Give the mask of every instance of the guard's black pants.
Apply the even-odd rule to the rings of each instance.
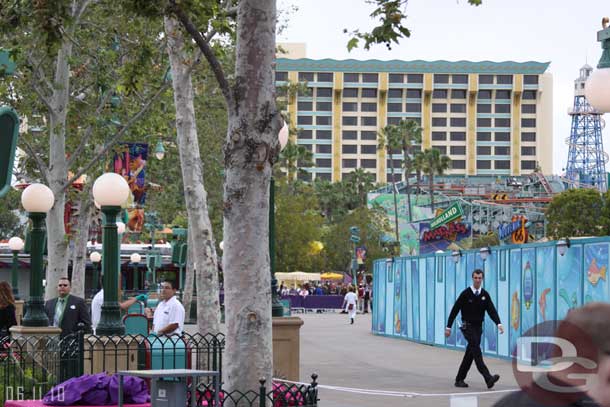
[[[480,346],[482,331],[482,326],[469,324],[465,324],[461,329],[465,338],[468,343],[465,353],[456,377],[456,382],[461,381],[465,379],[474,359],[474,361],[478,370],[483,376],[486,382],[491,378],[491,375],[483,360],[482,352]]]

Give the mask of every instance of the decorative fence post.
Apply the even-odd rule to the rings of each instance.
[[[267,394],[265,385],[266,381],[263,377],[259,381],[260,385],[259,390],[259,407],[265,407],[266,405],[266,400]]]

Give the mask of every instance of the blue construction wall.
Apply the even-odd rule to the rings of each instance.
[[[391,336],[429,344],[454,348],[464,348],[466,343],[455,321],[450,338],[445,338],[444,330],[450,310],[460,292],[471,284],[471,272],[478,267],[485,271],[484,287],[490,293],[505,328],[505,334],[499,335],[494,323],[487,316],[485,320],[482,347],[486,354],[507,358],[514,355],[517,338],[533,326],[544,321],[562,319],[570,309],[592,301],[610,301],[610,294],[607,273],[609,267],[610,237],[571,240],[571,246],[563,256],[559,255],[556,242],[536,244],[493,247],[485,263],[481,258],[478,251],[465,251],[457,264],[449,254],[379,260],[374,263],[372,332],[376,334]]]

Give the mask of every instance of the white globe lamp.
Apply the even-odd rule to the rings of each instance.
[[[106,173],[97,178],[93,186],[93,195],[95,200],[101,207],[108,206],[115,206],[120,207],[128,199],[130,190],[126,180],[121,175],[114,173]]]
[[[24,241],[19,237],[14,237],[10,238],[8,243],[10,250],[14,252],[18,252],[22,250],[24,247]]]
[[[36,183],[28,186],[23,192],[21,196],[21,201],[24,208],[27,212],[34,213],[47,213],[52,207],[54,203],[54,195],[50,188],[43,184]]]

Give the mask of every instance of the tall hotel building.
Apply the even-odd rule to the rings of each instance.
[[[320,178],[337,181],[358,167],[376,174],[376,182],[386,182],[392,179],[392,164],[385,151],[377,149],[377,132],[388,124],[397,124],[403,119],[417,120],[422,128],[422,149],[435,148],[452,159],[452,168],[448,173],[453,175],[520,175],[532,173],[538,165],[546,175],[552,173],[552,76],[546,71],[549,64],[537,62],[402,61],[309,59],[304,58],[304,46],[289,48],[288,57],[276,59],[276,86],[306,81],[310,91],[305,94],[286,95],[290,120],[299,130],[296,142],[313,152],[315,167],[308,169],[310,179]],[[401,154],[395,154],[396,180],[402,180]]]

